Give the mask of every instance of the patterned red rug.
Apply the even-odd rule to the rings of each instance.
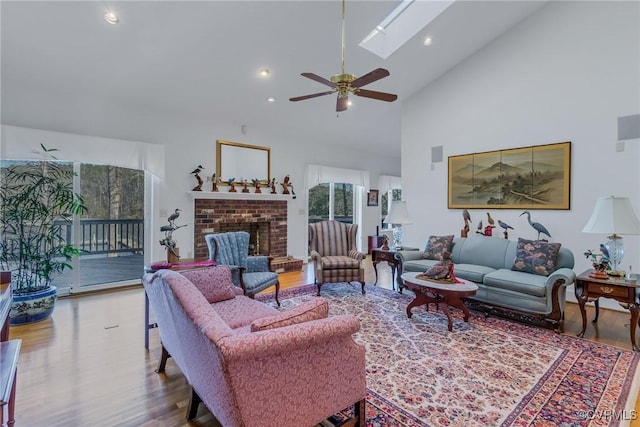
[[[415,308],[411,320],[406,315],[406,308],[412,297],[369,285],[363,297],[357,285],[333,284],[323,286],[321,295],[329,301],[330,315],[353,314],[361,321],[361,330],[354,338],[366,347],[367,369],[367,426],[594,426],[617,425],[636,416],[634,408],[637,385],[634,381],[640,355],[631,351],[497,318],[488,318],[473,312],[469,323],[463,323],[460,312],[456,309],[453,332],[447,332],[447,318],[431,304],[429,313],[423,307]],[[280,292],[280,300],[284,309],[297,305],[315,295],[315,286],[308,285]],[[263,301],[272,302],[272,295],[265,294],[257,296]]]

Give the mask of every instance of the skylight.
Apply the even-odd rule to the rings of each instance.
[[[403,0],[392,12],[365,37],[359,45],[384,59],[388,58],[392,54],[432,21],[452,4],[456,0],[440,1],[410,0]]]

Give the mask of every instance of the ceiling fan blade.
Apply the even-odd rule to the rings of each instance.
[[[362,89],[358,89],[353,92],[357,96],[370,98],[384,101],[391,102],[395,101],[398,97],[394,94],[387,93]]]
[[[388,70],[382,68],[378,68],[358,78],[351,82],[351,87],[359,88],[366,85],[383,78],[389,76],[390,74]]]
[[[317,93],[313,94],[296,97],[290,98],[289,100],[294,102],[317,97],[332,94],[336,92],[334,91],[327,91],[325,92]]]
[[[334,88],[336,87],[336,83],[333,82],[324,78],[313,73],[301,73],[301,75],[308,78],[323,84],[331,87]]]
[[[347,110],[348,106],[348,96],[338,96],[337,98],[336,111],[339,112]]]

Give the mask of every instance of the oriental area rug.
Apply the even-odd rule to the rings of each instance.
[[[323,285],[321,295],[329,301],[330,315],[352,314],[361,321],[361,330],[353,338],[366,348],[367,402],[366,412],[367,426],[596,426],[618,425],[635,417],[634,407],[637,388],[634,378],[640,358],[640,354],[631,351],[570,336],[473,312],[469,322],[465,323],[459,310],[451,309],[455,316],[453,331],[447,332],[447,317],[432,304],[427,312],[425,306],[414,308],[411,320],[406,315],[406,308],[413,296],[366,285],[366,294],[362,296],[359,286],[342,283]],[[307,285],[280,292],[281,309],[287,309],[315,296],[315,286]],[[272,294],[261,294],[258,298],[275,306]]]

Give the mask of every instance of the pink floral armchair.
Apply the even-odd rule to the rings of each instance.
[[[162,344],[162,358],[157,372],[175,375],[165,363],[171,356],[193,389],[186,419],[195,418],[199,402],[203,402],[224,427],[314,426],[352,404],[355,410],[354,425],[364,427],[366,386],[365,377],[365,351],[351,336],[360,329],[359,321],[351,315],[328,316],[328,303],[322,298],[316,298],[284,312],[243,295],[241,290],[232,284],[230,267],[223,266],[180,273],[168,270],[144,274],[143,283],[156,318]]]

